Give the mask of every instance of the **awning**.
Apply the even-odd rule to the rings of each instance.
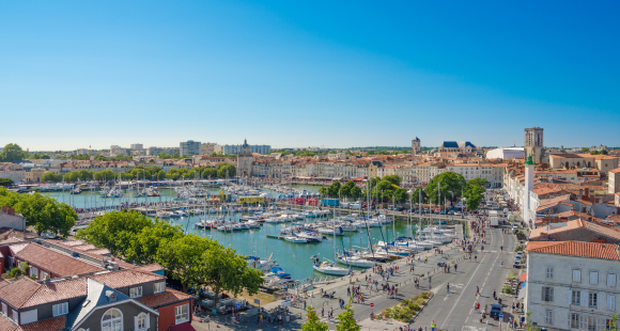
[[[521,274],[519,281],[520,282],[525,282],[527,277],[527,273],[522,273],[524,274]]]
[[[518,301],[519,299],[519,301],[525,298],[525,297],[527,290],[526,288],[523,288],[519,290],[519,294],[517,298]],[[524,284],[525,286],[525,283]]]
[[[194,327],[188,322],[172,326],[170,327],[170,331],[196,331]]]

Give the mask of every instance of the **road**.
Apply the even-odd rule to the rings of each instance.
[[[499,330],[499,321],[491,319],[487,317],[488,325],[480,322],[481,315],[474,310],[474,304],[477,300],[483,308],[487,304],[489,312],[492,303],[498,303],[492,296],[494,289],[498,296],[508,273],[512,272],[518,274],[518,270],[513,268],[514,255],[513,251],[516,246],[516,238],[511,233],[505,233],[499,228],[486,228],[487,236],[487,241],[484,252],[478,254],[478,262],[470,262],[462,263],[459,267],[459,272],[453,275],[451,280],[441,277],[442,284],[435,289],[436,295],[414,322],[413,326],[430,326],[433,320],[441,330],[462,331],[480,331],[485,329],[490,330]],[[502,295],[502,308],[505,323],[511,315],[512,298]],[[476,300],[476,287],[480,288],[481,296]],[[450,284],[450,293],[446,293],[446,284],[449,280]],[[499,265],[503,259],[504,265]]]

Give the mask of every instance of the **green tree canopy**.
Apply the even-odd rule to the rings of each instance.
[[[236,168],[234,165],[226,163],[222,163],[218,165],[217,170],[217,176],[220,178],[234,178],[236,175]]]
[[[183,236],[162,240],[162,241],[157,253],[157,262],[166,268],[171,277],[181,282],[185,293],[190,286],[202,285],[202,281],[204,277],[202,267],[203,257],[203,253],[209,250],[212,246],[218,243],[196,235],[185,235]]]
[[[427,195],[430,202],[437,204],[439,197],[439,185],[441,188],[441,195],[442,199],[441,203],[443,204],[444,199],[447,200],[453,201],[453,194],[455,199],[460,196],[466,185],[466,181],[463,175],[452,172],[446,172],[434,177],[424,190]]]
[[[352,308],[350,303],[345,305],[345,310],[340,314],[336,318],[337,322],[336,325],[336,331],[360,331],[360,326],[356,322],[354,316],[354,312]]]
[[[29,156],[28,152],[22,150],[20,146],[16,144],[10,143],[5,146],[0,154],[0,162],[8,162],[21,161]]]
[[[209,179],[213,179],[217,178],[217,169],[213,168],[205,168],[202,173],[202,178]]]
[[[14,181],[12,179],[8,178],[0,178],[0,186],[4,186],[5,187],[10,186],[14,184]]]
[[[62,238],[69,236],[70,229],[74,226],[78,216],[76,212],[71,207],[65,203],[60,203],[52,198],[37,193],[33,195],[24,195],[20,197],[19,201],[15,206],[15,210],[23,215],[26,219],[27,226],[33,226],[36,233],[40,235],[45,232],[47,232],[61,236]]]
[[[301,325],[301,331],[328,331],[329,327],[327,323],[319,321],[320,319],[312,306],[308,306],[306,310],[307,321]]]
[[[215,295],[214,306],[217,306],[218,295],[223,291],[225,291],[233,296],[237,296],[242,290],[246,290],[250,295],[257,293],[259,288],[263,283],[262,272],[248,266],[246,260],[235,254],[235,250],[231,248],[226,248],[216,242],[212,242],[209,248],[202,253],[201,262],[198,267],[201,278],[198,283],[210,287]]]
[[[122,257],[126,257],[134,245],[133,241],[137,240],[138,235],[144,228],[152,226],[153,222],[145,216],[135,211],[122,211],[118,212],[108,212],[101,216],[95,218],[86,228],[79,230],[77,237],[100,248],[103,247],[107,248],[113,256]]]

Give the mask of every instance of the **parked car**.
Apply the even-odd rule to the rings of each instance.
[[[521,261],[519,260],[515,260],[514,264],[513,262],[513,267],[516,268],[520,268],[522,265]]]
[[[497,304],[492,304],[491,309],[489,315],[492,318],[499,320],[499,315],[501,312],[501,305]]]
[[[461,212],[457,211],[455,211],[454,214],[456,216],[461,216]]]

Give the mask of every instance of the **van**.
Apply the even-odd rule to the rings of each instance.
[[[359,209],[357,210],[361,209],[361,204],[359,203],[351,203],[350,206],[351,209]]]
[[[340,204],[342,208],[348,208],[350,207],[350,203],[348,203],[344,202]]]

